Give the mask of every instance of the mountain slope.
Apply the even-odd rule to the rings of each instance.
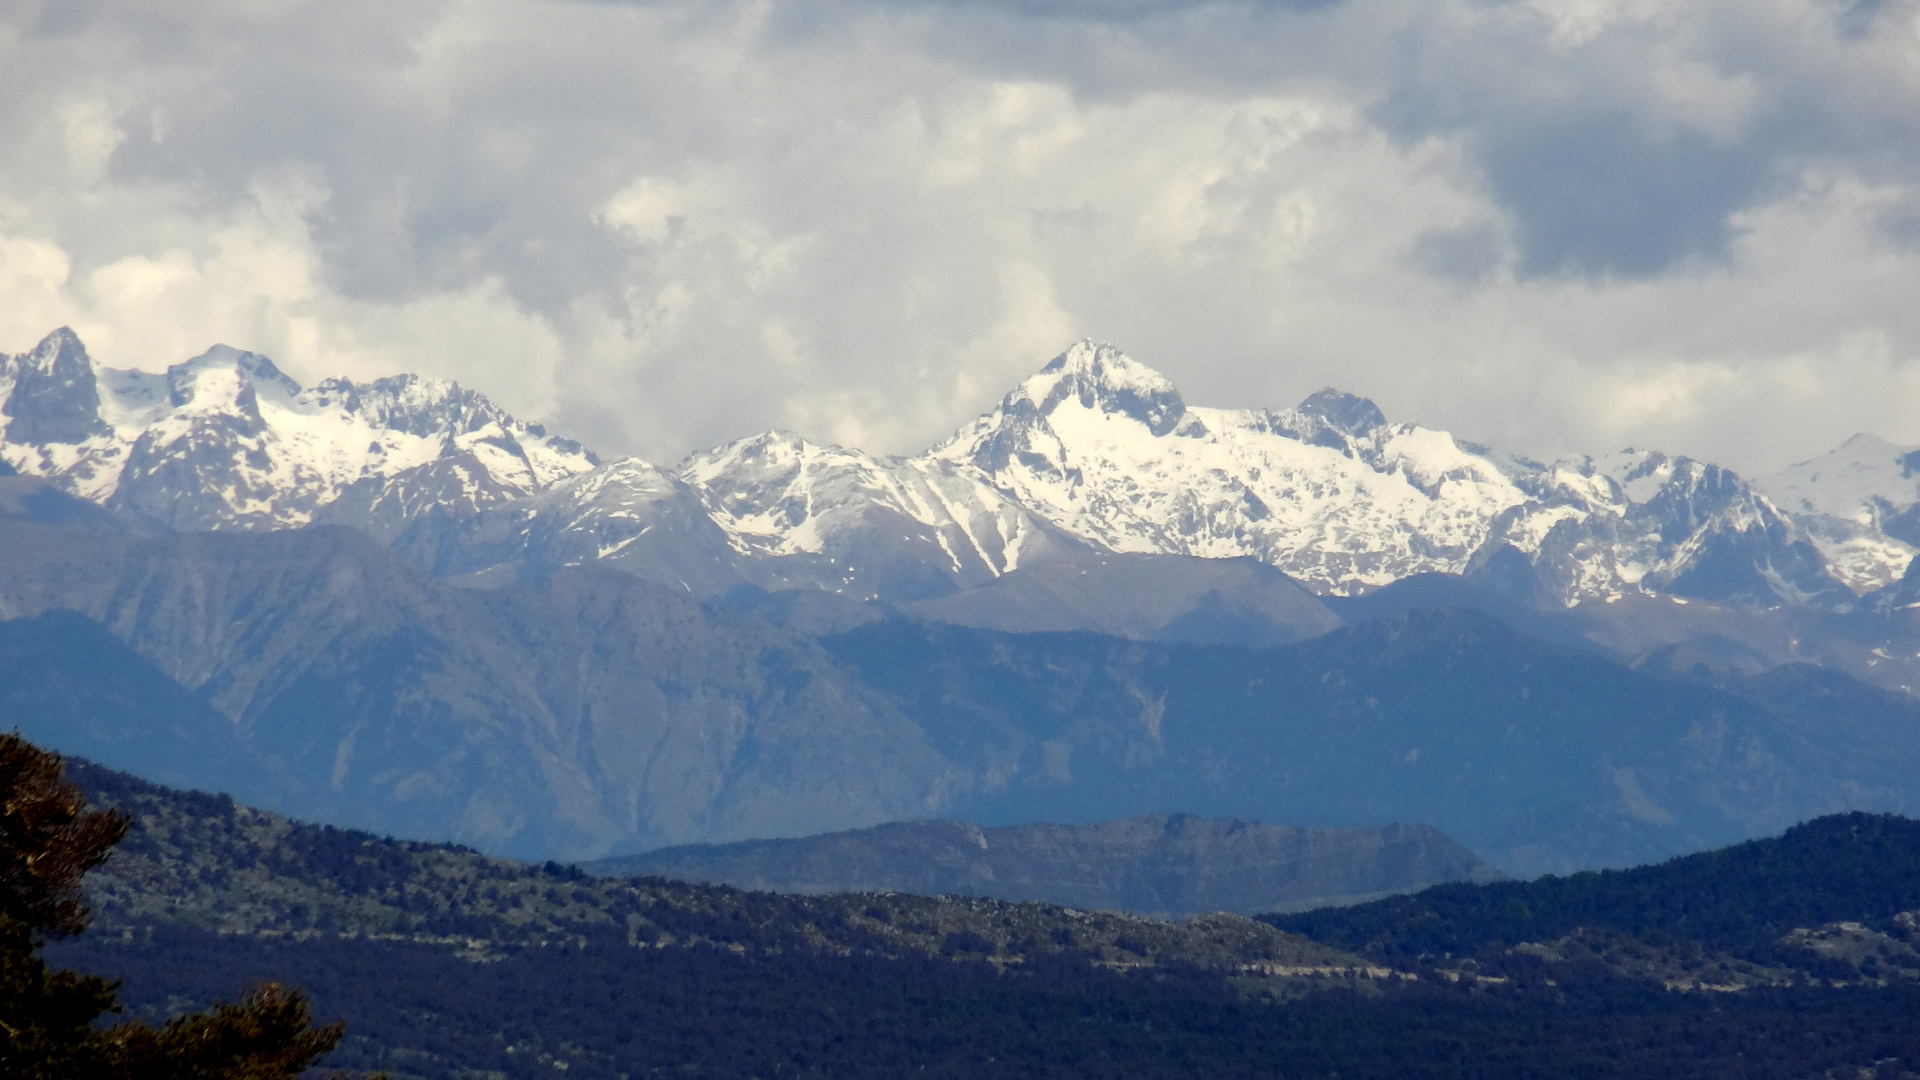
[[[1046,557],[1007,572],[985,584],[933,598],[896,604],[896,610],[916,618],[978,628],[1022,632],[1083,630],[1134,639],[1263,645],[1284,643],[1318,635],[1340,626],[1340,619],[1321,600],[1279,571],[1249,558],[1207,559],[1176,554],[1087,554],[1076,557]]]
[[[824,640],[830,650],[919,724],[946,759],[988,782],[954,803],[956,817],[996,824],[1042,819],[1088,821],[1166,810],[1326,826],[1414,820],[1433,824],[1509,872],[1521,874],[1644,861],[1762,834],[1818,813],[1855,807],[1907,811],[1920,793],[1920,705],[1836,676],[1846,695],[1822,703],[1741,696],[1723,688],[1635,672],[1589,651],[1530,641],[1484,615],[1425,613],[1397,616],[1274,649],[1151,645],[1073,634],[1003,635],[946,627],[877,622]]]
[[[1300,829],[1234,820],[1207,820],[1181,815],[1155,815],[1087,825],[1034,825],[986,828],[953,821],[902,823],[816,837],[676,847],[588,864],[585,869],[604,875],[662,877],[784,892],[881,891],[982,896],[1014,901],[1039,900],[1090,910],[1119,910],[1177,919],[1219,910],[1247,914],[1284,909],[1297,910],[1358,897],[1423,888],[1438,881],[1492,878],[1498,873],[1436,830],[1421,825],[1339,830]]]
[[[573,857],[692,840],[846,828],[926,813],[953,781],[916,727],[884,701],[852,684],[820,650],[759,620],[715,615],[679,594],[606,569],[573,569],[534,585],[479,593],[448,587],[349,529],[145,538],[0,522],[0,615],[24,620],[66,609],[88,617],[228,721],[227,737],[253,769],[233,786],[235,793],[269,807],[401,835],[456,839],[504,852]],[[110,661],[96,650],[45,655],[49,663],[16,663],[12,676],[43,696]],[[98,725],[119,724],[125,763],[182,756],[135,710],[103,713]],[[79,749],[80,727],[45,734],[55,747]],[[198,786],[227,786],[229,775],[182,777]],[[29,626],[12,640],[31,643],[42,630]]]
[[[228,785],[219,750],[242,755],[235,793],[269,808],[410,837],[458,839],[496,852],[576,858],[629,853],[669,844],[804,835],[944,815],[991,825],[1096,821],[1169,811],[1326,827],[1424,821],[1514,873],[1630,863],[1747,838],[1817,813],[1852,808],[1908,811],[1920,789],[1920,705],[1839,676],[1795,689],[1673,676],[1675,664],[1636,672],[1591,651],[1528,640],[1487,616],[1411,612],[1281,647],[1157,643],[1085,634],[1014,634],[882,619],[816,639],[804,627],[859,623],[822,612],[779,626],[748,611],[733,613],[608,568],[578,567],[490,590],[452,588],[351,529],[148,536],[0,520],[0,617],[35,620],[62,610],[84,616],[135,655],[113,657],[101,642],[63,650],[32,645],[53,631],[30,624],[9,639],[23,650],[0,694],[53,696],[139,658],[229,725],[183,753],[163,726],[141,723],[139,702],[75,698],[98,713],[44,735],[56,747],[180,762],[182,783]],[[152,715],[179,715],[181,695],[158,688]]]
[[[613,949],[721,946],[760,952],[796,947],[823,952],[986,959],[1068,953],[1108,962],[1129,954],[1135,965],[1176,964],[1236,973],[1252,962],[1334,969],[1354,958],[1246,918],[1222,914],[1180,925],[1110,912],[1078,912],[1047,904],[864,894],[812,897],[779,897],[680,881],[591,878],[573,867],[524,865],[455,846],[409,842],[289,820],[215,795],[174,790],[78,760],[70,772],[94,804],[117,807],[135,819],[128,838],[84,883],[99,930],[109,933],[161,923],[247,936],[318,930],[337,934],[394,936],[475,950],[547,943]],[[954,950],[947,938],[964,934],[971,948]]]
[[[231,724],[205,701],[181,687],[147,659],[132,652],[98,624],[70,611],[51,611],[39,617],[0,622],[0,724],[43,746],[58,742],[71,752],[122,768],[136,768],[162,782],[211,786],[228,790],[247,784],[251,766],[233,742]]]

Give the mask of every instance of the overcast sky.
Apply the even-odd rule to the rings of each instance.
[[[1654,445],[1760,474],[1827,449],[1859,429],[1920,443],[1920,0],[954,0],[295,2],[291,0],[13,0],[0,6],[0,351],[19,351],[64,322],[107,364],[158,369],[221,342],[270,354],[300,381],[412,371],[452,377],[601,450],[672,462],[691,450],[772,426],[883,453],[931,445],[1078,337],[1108,340],[1172,377],[1192,404],[1283,407],[1326,383],[1375,398],[1387,414],[1538,456]]]

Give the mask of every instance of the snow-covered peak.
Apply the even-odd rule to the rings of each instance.
[[[1600,455],[1590,459],[1593,474],[1612,480],[1620,497],[1630,504],[1645,504],[1660,494],[1689,463],[1682,459],[1674,459],[1660,452],[1628,448],[1621,451]]]
[[[168,368],[166,375],[171,405],[176,409],[210,412],[226,409],[253,410],[248,391],[254,396],[265,393],[285,401],[295,398],[302,391],[297,383],[282,372],[265,356],[219,344],[196,357]]]
[[[358,383],[342,378],[327,379],[302,395],[306,402],[318,408],[334,408],[363,417],[370,425],[418,436],[452,436],[474,431],[491,424],[512,424],[512,418],[485,397],[448,380],[405,374]]]
[[[1831,592],[1835,587],[1816,554],[1774,507],[1724,468],[1644,450],[1542,465],[1409,423],[1389,423],[1374,402],[1334,388],[1321,389],[1290,410],[1235,410],[1186,405],[1165,378],[1108,347],[1082,342],[927,456],[974,470],[1013,504],[1075,537],[1113,551],[1260,558],[1318,590],[1350,594],[1424,572],[1465,572],[1481,552],[1509,546],[1537,564],[1544,594],[1571,600],[1670,587],[1759,603]],[[1698,574],[1703,559],[1751,562]],[[1841,579],[1857,590],[1872,583],[1857,573]],[[1884,552],[1853,557],[1870,563]]]
[[[1184,412],[1184,404],[1174,384],[1162,374],[1130,358],[1111,345],[1084,339],[1057,357],[1006,397],[1007,404],[1030,403],[1040,416],[1050,416],[1063,405],[1073,403],[1086,410],[1129,417],[1159,436],[1171,431]]]
[[[974,456],[984,449],[972,435],[985,435],[1010,428],[1046,427],[1063,413],[1086,413],[1089,420],[1127,422],[1142,428],[1145,434],[1156,438],[1172,432],[1187,411],[1174,384],[1162,374],[1130,358],[1111,345],[1084,340],[1065,351],[1006,395],[996,409],[956,435],[943,449],[965,450],[947,456]]]
[[[28,474],[55,477],[67,490],[190,528],[277,527],[338,520],[393,538],[415,531],[448,573],[608,559],[698,591],[748,580],[770,588],[809,584],[863,598],[939,595],[1074,551],[1136,552],[1261,559],[1321,592],[1352,594],[1425,572],[1468,572],[1492,552],[1511,551],[1533,568],[1538,594],[1572,602],[1649,590],[1745,603],[1846,602],[1836,582],[1860,595],[1904,571],[1920,535],[1920,456],[1864,436],[1769,483],[1792,516],[1725,468],[1642,449],[1540,465],[1410,423],[1392,423],[1366,398],[1327,387],[1288,410],[1189,407],[1168,378],[1109,345],[1084,340],[1065,350],[947,441],[917,458],[882,457],[773,430],[692,455],[671,471],[627,459],[598,468],[591,454],[452,382],[404,375],[364,383],[332,378],[303,391],[263,357],[221,345],[160,375],[96,369],[71,332],[55,332],[27,355],[0,358],[0,409],[8,419],[0,460]]]
[[[1166,378],[1108,347],[1083,342],[1058,358],[926,458],[973,469],[1006,498],[1069,534],[1110,550],[1222,557],[1254,555],[1319,588],[1342,593],[1387,583],[1412,572],[1462,569],[1493,533],[1494,518],[1528,499],[1496,462],[1466,448],[1445,433],[1388,423],[1371,401],[1329,388],[1311,396],[1297,410],[1263,411],[1188,407]]]
[[[1777,504],[1793,512],[1824,515],[1870,525],[1886,514],[1899,512],[1920,503],[1920,447],[1896,445],[1872,434],[1860,433],[1824,455],[1795,464],[1757,483]]]
[[[547,505],[566,503],[576,505],[600,504],[609,513],[616,515],[629,512],[635,507],[655,500],[665,493],[676,489],[675,479],[671,472],[636,457],[617,458],[553,486],[532,500],[534,504]]]
[[[717,521],[730,533],[738,550],[777,557],[816,556],[850,567],[843,585],[855,587],[860,566],[881,561],[874,548],[899,542],[909,562],[963,579],[984,580],[1016,567],[1029,546],[1040,541],[1045,530],[1033,516],[996,489],[972,466],[931,455],[911,460],[873,456],[857,450],[814,444],[792,432],[775,431],[740,439],[686,459],[677,474],[703,491]]]
[[[1902,578],[1920,546],[1920,447],[1896,445],[1872,434],[1861,433],[1826,454],[1793,465],[1756,483],[1756,487],[1785,512],[1792,514],[1813,537],[1840,578],[1858,593],[1887,586]]]
[[[1196,423],[1182,424],[1189,412],[1172,382],[1158,372],[1131,359],[1112,346],[1083,339],[1008,393],[991,412],[984,414],[929,453],[928,458],[996,473],[1006,469],[1022,455],[1036,468],[1044,458],[1052,469],[1071,468],[1063,463],[1067,444],[1088,441],[1131,445],[1141,452],[1168,434],[1194,434],[1203,429]]]
[[[690,482],[705,485],[730,477],[739,478],[745,472],[759,479],[790,474],[812,461],[837,458],[864,459],[866,455],[842,450],[838,447],[813,444],[797,433],[782,428],[736,439],[709,450],[693,453],[679,466],[678,473]]]

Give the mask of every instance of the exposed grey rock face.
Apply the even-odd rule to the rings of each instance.
[[[0,376],[13,384],[1,412],[8,418],[4,432],[9,443],[76,444],[107,433],[107,425],[99,418],[100,404],[91,362],[80,340],[70,329],[62,328],[49,335],[28,353],[0,360]]]
[[[1297,410],[1302,417],[1316,418],[1333,430],[1350,437],[1362,436],[1387,425],[1386,418],[1372,401],[1328,387],[1312,394],[1301,403]]]
[[[971,895],[1011,901],[1039,900],[1089,910],[1114,910],[1176,919],[1217,911],[1250,914],[1353,902],[1449,881],[1490,880],[1499,872],[1432,827],[1399,825],[1349,829],[1306,829],[1186,815],[1151,815],[1087,825],[1042,824],[983,828],[957,821],[922,821],[805,838],[677,847],[589,864],[585,869],[608,876],[655,876],[778,892],[898,891],[925,895]]]

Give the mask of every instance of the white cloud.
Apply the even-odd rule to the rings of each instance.
[[[647,3],[469,0],[406,4],[60,1],[0,13],[0,349],[22,349],[55,324],[72,323],[107,362],[157,368],[220,340],[270,353],[301,378],[411,370],[457,378],[602,449],[661,459],[768,426],[889,452],[929,445],[1078,335],[1110,339],[1170,373],[1196,403],[1278,406],[1327,383],[1376,397],[1388,412],[1538,455],[1656,444],[1757,472],[1818,451],[1861,428],[1920,442],[1920,314],[1909,300],[1920,254],[1920,4],[1896,0],[1851,13],[1823,0],[1350,1],[1336,4],[665,0]]]

